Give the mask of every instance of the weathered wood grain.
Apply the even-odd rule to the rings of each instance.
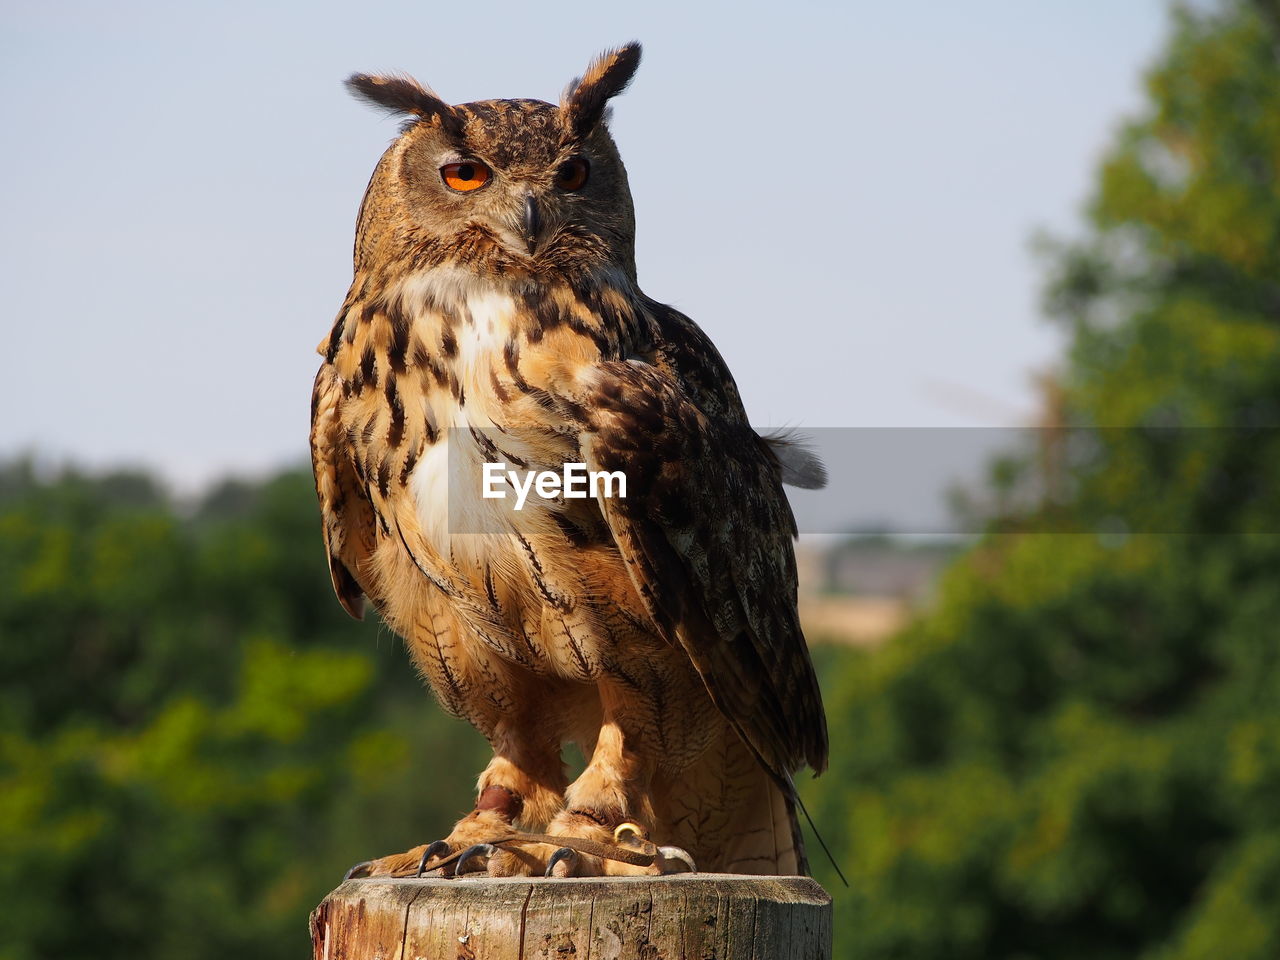
[[[311,930],[315,960],[670,960],[831,960],[831,899],[811,878],[687,874],[656,878],[529,879],[525,878],[400,879],[380,878],[348,880],[331,893],[311,916]]]

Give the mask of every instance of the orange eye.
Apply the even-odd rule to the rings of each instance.
[[[580,189],[586,184],[589,173],[589,163],[583,158],[577,157],[566,161],[557,170],[555,176],[555,183],[558,188],[567,191],[575,191]]]
[[[444,165],[440,171],[443,180],[448,187],[458,192],[467,192],[475,190],[485,185],[491,179],[491,172],[488,167],[478,161],[466,161]]]

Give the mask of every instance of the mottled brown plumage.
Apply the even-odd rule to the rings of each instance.
[[[825,767],[828,744],[820,697],[796,614],[793,519],[782,489],[783,477],[816,475],[802,453],[753,432],[729,372],[713,345],[691,320],[644,295],[637,286],[633,250],[634,219],[625,171],[604,121],[606,102],[628,84],[640,57],[635,44],[599,57],[555,106],[535,100],[486,101],[452,107],[408,78],[352,77],[358,95],[411,118],[376,168],[359,215],[353,284],[326,339],[313,398],[313,461],[335,591],[346,610],[360,617],[365,596],[402,637],[445,710],[474,724],[492,743],[495,757],[480,777],[476,807],[445,839],[452,851],[517,828],[610,843],[619,823],[636,822],[656,843],[683,846],[704,870],[789,874],[804,868],[790,775],[802,766]],[[568,461],[627,475],[627,498],[538,500],[522,510],[480,496],[480,464],[502,460],[525,469],[558,469]],[[541,872],[554,847],[543,844],[493,852],[487,863],[492,874]],[[635,872],[641,868],[586,855],[559,863],[556,873]],[[398,874],[416,868],[422,847],[366,865],[361,872]],[[578,743],[590,761],[580,778],[568,784],[560,751],[567,742]]]

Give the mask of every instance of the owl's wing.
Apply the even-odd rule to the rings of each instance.
[[[343,607],[354,618],[363,619],[364,596],[370,592],[360,582],[360,571],[365,570],[374,548],[375,524],[373,509],[358,478],[340,416],[342,394],[341,383],[332,366],[327,363],[321,366],[315,381],[312,398],[311,446],[313,471],[320,505],[330,570],[335,591]]]
[[[827,765],[827,735],[821,697],[796,612],[795,522],[782,489],[782,468],[767,443],[749,427],[727,370],[709,342],[691,344],[696,358],[687,378],[677,369],[634,360],[601,363],[591,375],[582,450],[591,470],[622,471],[627,477],[627,497],[600,498],[602,511],[650,616],[667,640],[684,648],[716,705],[775,776],[782,780],[805,762],[819,772]]]

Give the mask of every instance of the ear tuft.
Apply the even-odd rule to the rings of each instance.
[[[452,127],[457,125],[457,118],[451,106],[442,100],[430,90],[408,75],[373,75],[356,73],[349,77],[344,83],[354,96],[372,105],[383,107],[395,114],[407,114],[427,120],[436,120],[445,126]]]
[[[586,137],[602,119],[608,100],[622,92],[632,78],[640,62],[641,48],[639,42],[632,42],[620,48],[606,51],[592,62],[583,76],[571,81],[560,101],[567,133],[576,138]]]

